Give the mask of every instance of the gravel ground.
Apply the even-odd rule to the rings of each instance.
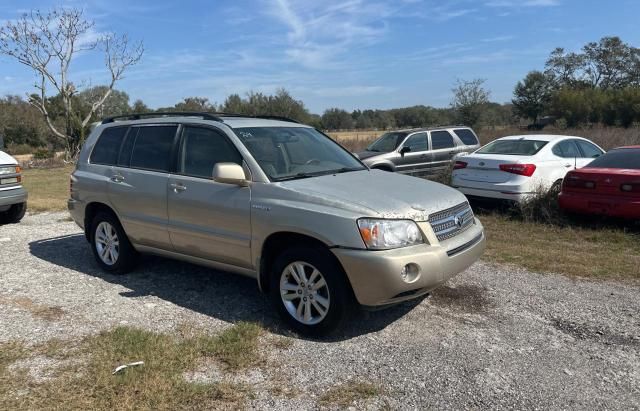
[[[354,404],[363,408],[573,408],[640,409],[640,289],[637,285],[571,279],[557,275],[532,273],[519,269],[480,262],[422,301],[404,304],[384,311],[358,314],[349,325],[347,334],[316,342],[294,337],[290,346],[265,352],[269,364],[236,377],[254,386],[257,395],[249,404],[257,408],[314,408],[317,400],[328,388],[350,381],[370,381],[384,388],[382,396]],[[188,323],[216,332],[239,320],[263,323],[270,333],[286,335],[264,297],[258,293],[254,280],[155,257],[144,257],[139,269],[127,276],[113,276],[100,272],[79,229],[63,213],[28,216],[21,224],[0,227],[0,341],[22,340],[32,344],[53,338],[71,339],[123,324],[169,333]],[[207,381],[224,378],[214,365],[208,365],[188,377]],[[275,396],[266,387],[275,383],[294,388],[294,395]]]

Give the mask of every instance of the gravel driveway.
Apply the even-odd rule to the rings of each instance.
[[[579,280],[479,262],[427,299],[378,312],[357,314],[347,334],[317,342],[293,337],[291,347],[268,352],[270,366],[250,371],[244,378],[258,390],[250,405],[257,407],[313,408],[318,397],[329,388],[351,380],[374,382],[385,388],[382,396],[355,404],[367,408],[600,408],[623,409],[640,408],[640,286]],[[63,213],[28,216],[21,224],[0,227],[0,342],[19,339],[32,343],[54,338],[71,339],[123,324],[167,333],[186,323],[216,331],[242,320],[260,322],[272,333],[286,335],[264,297],[260,295],[253,280],[156,257],[144,257],[139,269],[127,276],[112,276],[99,271],[80,230]],[[277,375],[296,387],[299,394],[292,397],[276,397],[260,389],[261,384]],[[198,371],[200,379],[217,374],[215,369]]]

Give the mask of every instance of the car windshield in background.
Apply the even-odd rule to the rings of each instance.
[[[280,181],[367,169],[348,152],[329,138],[314,129],[305,127],[240,127],[233,130],[258,163],[267,176],[273,181]]]
[[[640,149],[618,149],[612,150],[588,164],[587,167],[594,168],[632,169],[640,170]]]
[[[547,141],[531,140],[519,140],[521,139],[514,140],[508,139],[510,140],[497,140],[487,145],[476,151],[477,154],[490,154],[513,155],[520,155],[529,156],[537,154],[547,143]]]
[[[386,133],[377,140],[370,145],[366,150],[369,151],[387,153],[395,150],[407,135],[406,133],[395,132],[391,133]]]

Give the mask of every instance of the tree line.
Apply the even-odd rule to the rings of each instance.
[[[35,87],[24,96],[6,96],[0,99],[0,133],[13,154],[31,151],[36,147],[46,147],[51,150],[64,149],[70,158],[75,155],[93,123],[105,117],[134,113],[175,111],[222,112],[255,115],[285,116],[324,130],[361,129],[388,129],[453,124],[461,124],[477,127],[513,125],[556,121],[558,125],[571,127],[601,123],[607,125],[628,127],[640,121],[640,49],[625,43],[618,37],[606,37],[597,42],[588,43],[578,52],[568,52],[560,47],[552,51],[543,70],[530,72],[515,86],[513,101],[503,104],[493,102],[483,79],[459,80],[453,85],[451,104],[443,109],[424,105],[384,110],[372,109],[347,111],[336,107],[325,110],[321,115],[311,113],[302,101],[295,98],[286,89],[279,89],[272,95],[254,92],[245,95],[231,94],[220,105],[202,96],[187,97],[173,106],[151,109],[140,99],[130,102],[129,94],[115,87],[128,69],[139,62],[144,52],[143,43],[130,41],[126,35],[109,34],[92,41],[84,40],[95,23],[85,18],[81,9],[62,8],[46,13],[34,10],[6,23],[0,29],[0,54],[13,59],[28,68],[36,77]],[[106,85],[87,87],[69,78],[70,66],[79,52],[102,52],[109,81]]]

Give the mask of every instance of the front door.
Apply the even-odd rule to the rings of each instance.
[[[423,174],[430,161],[427,132],[421,132],[410,135],[400,147],[400,150],[407,147],[410,151],[405,152],[401,157],[397,159],[396,166],[397,171],[404,174],[418,175]]]
[[[169,177],[168,200],[170,237],[176,251],[183,254],[247,268],[252,268],[251,253],[251,233],[250,210],[251,188],[219,183],[212,180],[212,174],[215,164],[227,162],[242,164],[242,157],[236,148],[221,131],[212,127],[185,126],[182,133],[178,158],[177,172]]]
[[[174,125],[150,125],[131,128],[122,147],[117,165],[112,166],[109,178],[109,198],[120,218],[124,229],[130,239],[135,243],[152,247],[171,250],[172,246],[168,234],[167,192],[168,174],[171,167],[171,156],[178,126]]]

